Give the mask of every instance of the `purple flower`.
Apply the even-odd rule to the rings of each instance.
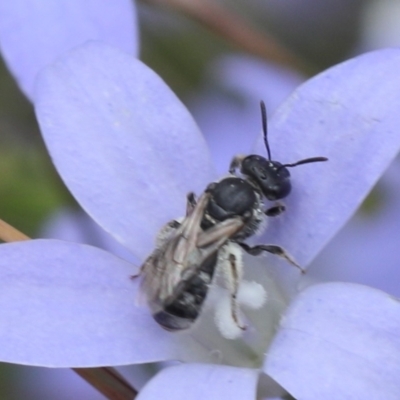
[[[173,335],[161,329],[153,320],[147,308],[135,304],[139,283],[128,278],[139,267],[95,247],[55,240],[44,239],[0,245],[0,359],[7,362],[54,367],[79,367],[132,364],[173,359],[194,362],[164,369],[144,387],[140,400],[156,397],[171,398],[219,398],[224,396],[233,399],[254,398],[258,381],[260,398],[272,384],[264,385],[266,373],[296,398],[378,398],[395,399],[399,398],[400,302],[383,292],[356,284],[332,283],[315,285],[295,296],[298,271],[273,257],[249,257],[245,259],[247,279],[259,279],[268,292],[269,300],[264,308],[245,312],[252,324],[242,338],[232,341],[221,337],[207,309],[192,332]],[[82,206],[95,221],[142,261],[152,250],[156,233],[165,222],[184,214],[187,191],[201,193],[208,183],[216,179],[204,139],[184,106],[157,75],[138,60],[106,45],[91,43],[76,49],[40,74],[34,103],[46,144],[60,175]],[[270,120],[270,143],[274,159],[289,162],[312,156],[328,156],[329,162],[298,167],[292,171],[294,189],[286,202],[287,212],[280,218],[271,222],[265,234],[255,240],[260,243],[275,243],[286,247],[301,265],[306,267],[351,215],[399,150],[400,144],[398,109],[400,105],[399,50],[391,49],[368,54],[339,65],[312,79],[298,89]],[[266,154],[261,139],[255,153]]]

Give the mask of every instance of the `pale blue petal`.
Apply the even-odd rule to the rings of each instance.
[[[162,371],[153,378],[142,390],[136,400],[149,400],[162,398],[164,400],[219,400],[223,399],[236,400],[254,400],[256,397],[256,387],[258,376],[258,371],[251,369],[234,368],[229,366],[201,364],[185,364],[167,368]]]
[[[328,283],[312,286],[300,294],[281,321],[281,326],[267,354],[264,370],[296,398],[309,400],[332,399],[375,399],[396,400],[400,398],[400,335],[400,301],[383,292],[360,285],[347,283]]]
[[[136,265],[142,264],[136,257],[117,241],[98,226],[87,214],[80,210],[75,210],[64,208],[54,213],[47,219],[43,225],[39,237],[46,238],[57,239],[95,246],[105,250]]]
[[[97,1],[93,0],[0,0],[0,42],[2,54],[8,66],[25,94],[32,100],[36,75],[45,66],[52,62],[59,56],[68,50],[89,40],[100,40],[135,55],[138,53],[138,31],[135,5],[132,0]]]
[[[146,305],[138,305],[138,293],[139,279],[131,279],[131,275],[138,271],[136,267],[102,250],[89,246],[55,240],[33,240],[0,245],[0,360],[12,363],[52,367],[82,367],[131,364],[170,359],[187,359],[196,354],[197,347],[188,336],[174,335],[166,332],[155,323]]]
[[[308,157],[325,156],[329,158],[329,162],[304,165],[291,169],[293,188],[292,192],[286,200],[287,212],[275,220],[271,221],[264,240],[282,245],[293,254],[300,264],[306,266],[351,216],[400,149],[400,115],[398,111],[400,107],[400,49],[388,49],[367,54],[350,60],[328,70],[300,86],[271,119],[269,134],[272,158],[283,163],[291,163]],[[260,140],[256,153],[265,154],[265,148]]]
[[[356,214],[337,235],[333,238],[312,263],[304,279],[308,278],[329,281],[349,281],[363,284],[377,288],[400,298],[400,247],[397,239],[400,228],[400,164],[397,158],[382,177],[378,184],[374,197],[376,203],[372,209],[368,208]]]
[[[160,78],[140,61],[113,48],[97,43],[91,43],[77,49],[45,71],[40,77],[35,105],[38,118],[44,138],[54,162],[65,183],[86,211],[108,232],[142,259],[152,250],[156,233],[164,223],[185,213],[186,195],[190,190],[200,194],[214,177],[206,144],[194,121],[184,106]]]

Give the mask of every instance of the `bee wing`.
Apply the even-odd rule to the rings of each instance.
[[[203,218],[206,207],[210,198],[211,194],[207,192],[202,194],[192,211],[182,222],[181,229],[176,237],[177,242],[173,257],[175,262],[184,266],[186,263],[188,255],[197,247],[197,240],[198,236],[202,231],[200,225]]]
[[[160,242],[161,246],[153,251],[141,268],[143,275],[141,290],[145,293],[147,298],[150,303],[161,303],[174,294],[174,290],[181,280],[182,273],[189,267],[189,257],[196,248],[197,237],[201,231],[200,224],[206,207],[210,197],[210,193],[203,193],[196,205],[195,201],[191,201],[191,208],[187,213],[187,215],[176,229],[172,230],[169,228],[168,238]],[[166,229],[162,228],[161,233]]]
[[[197,243],[198,248],[208,248],[209,245],[212,248],[217,247],[219,248],[226,242],[243,228],[245,224],[243,218],[239,217],[233,217],[226,220],[215,225],[206,231],[201,231],[198,236]]]
[[[177,292],[180,292],[183,282],[189,280],[198,273],[204,262],[219,251],[222,246],[233,236],[244,227],[245,223],[242,217],[234,217],[217,224],[206,231],[201,230],[201,222],[203,218],[205,209],[209,200],[210,194],[206,193],[201,196],[190,217],[187,217],[182,224],[182,230],[176,238],[176,246],[172,256],[174,263],[169,265],[168,273],[164,274],[164,287],[166,290],[164,299],[169,299],[172,301],[175,297]]]
[[[183,281],[189,280],[192,276],[196,274],[205,261],[212,255],[217,253],[222,246],[244,226],[245,222],[241,217],[234,217],[217,224],[206,231],[201,230],[201,222],[210,197],[210,193],[204,192],[191,212],[184,218],[181,224],[169,237],[160,248],[156,249],[148,258],[142,267],[144,277],[142,286],[147,298],[153,309],[171,301],[180,293]]]

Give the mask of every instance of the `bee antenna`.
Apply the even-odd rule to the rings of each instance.
[[[268,156],[269,161],[271,161],[271,153],[268,141],[267,134],[267,116],[266,107],[264,101],[261,100],[260,103],[262,120],[262,124],[264,141]]]
[[[278,170],[283,168],[284,167],[294,167],[300,165],[309,163],[318,162],[328,161],[328,158],[324,157],[313,157],[311,158],[307,158],[291,164],[285,164],[278,167]]]

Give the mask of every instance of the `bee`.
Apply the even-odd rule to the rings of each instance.
[[[244,242],[262,228],[267,217],[274,217],[285,211],[285,207],[279,202],[270,208],[264,209],[264,199],[276,201],[287,197],[291,190],[290,174],[288,168],[308,163],[327,161],[326,157],[316,157],[304,159],[291,164],[283,164],[272,160],[267,134],[267,120],[265,104],[261,101],[261,111],[264,142],[268,158],[258,155],[236,156],[232,159],[229,169],[229,176],[210,184],[197,201],[193,192],[187,195],[186,215],[180,220],[173,220],[166,224],[158,234],[156,248],[141,267],[142,285],[155,321],[166,330],[177,331],[190,328],[200,314],[216,270],[221,271],[226,279],[230,297],[231,317],[237,327],[243,330],[247,327],[240,321],[237,299],[239,287],[242,277],[242,252],[255,256],[265,252],[275,254],[303,271],[286,250],[277,245],[265,244],[250,246]],[[238,168],[241,176],[235,174]]]
[[[181,220],[172,220],[163,227],[157,237],[157,247],[140,268],[143,275],[142,285],[155,321],[166,330],[173,331],[183,330],[189,328],[199,316],[217,265],[218,253],[228,240],[243,228],[249,215],[235,216],[213,226],[205,232],[201,227],[201,222],[208,204],[214,184],[210,184],[197,202],[193,193],[188,193],[186,216]]]

